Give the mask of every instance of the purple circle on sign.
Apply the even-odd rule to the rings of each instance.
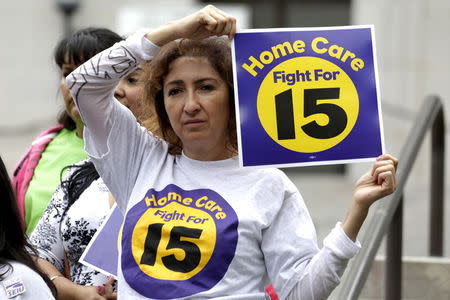
[[[122,245],[121,266],[123,275],[128,284],[136,291],[143,296],[156,299],[169,299],[185,297],[199,293],[210,289],[218,283],[226,273],[231,262],[234,257],[238,239],[237,226],[238,228],[238,219],[234,210],[223,197],[214,191],[207,189],[184,190],[175,185],[171,184],[162,190],[158,191],[151,189],[147,192],[144,198],[131,208],[127,213],[123,226]],[[150,208],[145,201],[145,197],[158,199],[169,193],[176,193],[180,195],[184,198],[198,199],[205,196],[217,203],[226,214],[226,218],[217,220],[216,218],[211,218],[215,221],[216,229],[216,243],[212,254],[207,264],[195,275],[185,280],[163,280],[152,277],[142,271],[134,258],[132,250],[132,235],[136,224],[143,214]],[[215,214],[203,207],[193,207],[211,214]],[[163,205],[156,205],[150,207],[152,208],[159,208],[168,204]]]

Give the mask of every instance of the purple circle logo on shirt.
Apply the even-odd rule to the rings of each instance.
[[[235,254],[238,238],[238,218],[232,207],[217,192],[207,189],[184,190],[177,186],[172,184],[160,191],[152,189],[147,192],[144,198],[128,211],[123,226],[121,263],[123,276],[129,285],[140,294],[147,297],[157,299],[169,299],[190,296],[210,289],[218,283],[224,276]]]

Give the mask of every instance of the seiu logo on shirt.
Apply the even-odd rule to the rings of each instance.
[[[13,298],[26,292],[26,291],[25,287],[21,278],[12,278],[14,279],[4,280],[2,284],[3,284],[6,294],[7,298]]]
[[[161,191],[149,190],[143,200],[139,202],[129,210],[124,223],[122,241],[122,272],[128,284],[139,293],[146,297],[158,299],[167,299],[185,297],[208,290],[218,283],[224,276],[234,256],[238,239],[237,227],[238,221],[235,211],[218,193],[208,189],[184,190],[175,185],[169,185]]]

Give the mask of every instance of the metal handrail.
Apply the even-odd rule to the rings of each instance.
[[[428,129],[432,128],[432,161],[431,165],[432,171],[430,234],[430,256],[443,256],[443,214],[444,172],[445,132],[443,106],[438,96],[428,96],[423,105],[406,142],[403,147],[397,172],[397,188],[395,192],[377,205],[374,212],[369,218],[366,225],[370,229],[360,238],[363,247],[357,256],[350,262],[339,286],[333,294],[333,298],[349,300],[357,299],[363,288],[384,235],[388,233],[386,257],[386,299],[401,299],[401,262],[402,240],[403,196],[405,185],[425,136]]]

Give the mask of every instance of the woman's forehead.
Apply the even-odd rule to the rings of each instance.
[[[180,65],[191,64],[206,64],[212,67],[207,57],[203,56],[181,56],[172,61],[169,66],[169,72],[173,69],[180,66]]]
[[[176,77],[188,77],[190,78],[203,77],[206,75],[216,77],[221,77],[206,57],[180,57],[173,61],[169,66],[168,73],[165,77],[165,82],[169,81]]]

